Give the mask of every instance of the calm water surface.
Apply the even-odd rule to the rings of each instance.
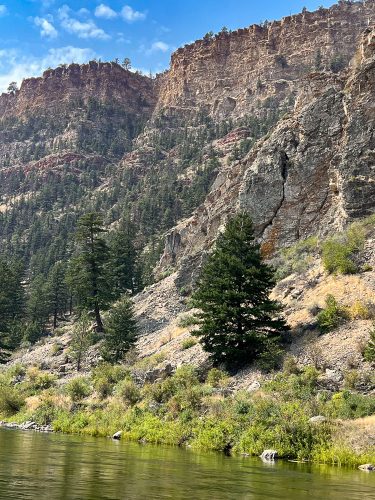
[[[116,442],[111,440],[7,430],[0,430],[0,499],[36,499],[40,500],[71,499],[83,500],[108,499],[174,499],[210,500],[233,499],[342,500],[375,500],[375,475],[353,470],[280,462],[271,466],[264,465],[259,459],[225,457],[219,454],[199,454],[193,451],[169,447],[143,446],[137,444]]]

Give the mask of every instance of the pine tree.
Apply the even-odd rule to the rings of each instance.
[[[125,221],[122,225],[119,230],[115,232],[112,236],[110,244],[110,266],[115,298],[119,298],[122,294],[130,292],[133,294],[141,289],[137,261],[137,252],[134,245],[135,233],[135,226],[129,221]]]
[[[121,301],[114,306],[108,319],[106,325],[106,331],[104,339],[103,352],[104,358],[111,362],[117,362],[122,359],[125,353],[132,347],[133,347],[137,339],[137,326],[136,321],[134,318],[133,305],[131,300],[126,294]]]
[[[56,328],[58,315],[64,313],[66,309],[68,298],[68,294],[67,285],[65,280],[66,268],[66,264],[60,261],[55,263],[48,274],[47,289],[49,304],[49,309],[53,317],[53,327]]]
[[[72,333],[72,337],[70,347],[70,352],[73,358],[76,362],[77,371],[80,371],[82,363],[92,342],[92,333],[90,329],[90,320],[86,312],[83,312],[78,320],[75,324]]]
[[[88,213],[80,218],[77,225],[76,240],[78,246],[77,255],[70,263],[76,274],[73,285],[75,293],[81,303],[85,308],[94,310],[98,333],[104,331],[101,315],[101,310],[107,307],[111,298],[109,282],[109,275],[108,268],[109,254],[108,247],[102,235],[105,231],[102,220],[100,215],[96,213]]]
[[[0,258],[0,363],[5,362],[9,354],[8,350],[12,350],[18,346],[22,338],[21,329],[21,322],[24,315],[25,307],[25,299],[24,290],[22,282],[23,274],[23,267],[20,262],[4,258]]]
[[[27,313],[28,321],[39,327],[39,336],[42,336],[44,330],[48,322],[50,313],[49,298],[49,292],[47,288],[47,283],[45,277],[42,275],[38,275],[34,277],[29,285],[27,301]]]
[[[280,315],[281,306],[277,302],[270,299],[269,295],[274,285],[273,269],[262,261],[259,245],[255,242],[251,218],[245,214],[239,214],[229,221],[224,232],[218,238],[215,248],[205,263],[195,292],[192,298],[193,305],[201,310],[196,316],[199,329],[196,334],[200,339],[204,349],[209,352],[214,363],[225,363],[229,368],[237,367],[248,363],[260,356],[273,344],[279,341],[281,333],[289,328]]]

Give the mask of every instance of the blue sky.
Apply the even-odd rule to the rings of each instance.
[[[0,0],[0,91],[4,91],[12,80],[20,83],[24,77],[39,75],[46,68],[72,62],[82,63],[94,58],[105,60],[131,58],[133,68],[148,72],[159,72],[168,67],[171,53],[180,46],[202,37],[208,31],[217,32],[224,26],[232,30],[265,20],[278,19],[287,15],[300,12],[304,6],[310,10],[315,10],[319,5],[330,6],[335,1],[313,0],[254,0],[133,0],[39,0]]]

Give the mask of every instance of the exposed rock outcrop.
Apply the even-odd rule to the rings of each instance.
[[[208,249],[228,214],[238,209],[247,211],[251,214],[258,234],[262,239],[264,253],[269,256],[277,247],[291,244],[312,234],[326,234],[333,230],[340,230],[349,221],[375,212],[374,131],[375,123],[375,63],[374,30],[368,29],[362,38],[352,69],[345,77],[324,73],[313,73],[303,80],[294,111],[291,115],[282,120],[268,138],[262,139],[244,159],[222,168],[204,204],[187,220],[180,223],[167,237],[167,243],[162,263],[181,263],[182,269],[186,260]],[[171,255],[169,241],[174,243]]]

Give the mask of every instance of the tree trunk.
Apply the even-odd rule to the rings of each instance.
[[[95,302],[94,310],[95,314],[96,321],[97,325],[97,332],[102,333],[104,332],[104,328],[103,323],[101,318],[99,306],[97,302]]]

